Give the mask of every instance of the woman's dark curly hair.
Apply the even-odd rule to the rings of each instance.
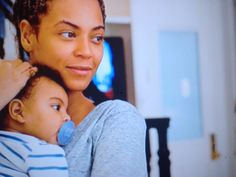
[[[16,33],[19,46],[20,50],[20,56],[23,57],[23,49],[20,40],[20,34],[19,23],[24,19],[28,21],[32,26],[36,32],[37,33],[38,32],[38,28],[40,24],[40,18],[48,13],[48,9],[50,4],[53,0],[16,0],[13,6],[13,14],[14,24],[16,28]],[[105,25],[105,18],[106,18],[104,1],[102,0],[98,0],[99,5],[102,13],[103,18],[103,22]]]

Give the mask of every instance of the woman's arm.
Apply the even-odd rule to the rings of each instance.
[[[18,92],[22,89],[29,78],[37,71],[37,67],[32,67],[30,63],[26,62],[22,62],[19,58],[15,60],[0,60],[0,110],[6,106],[8,102],[16,96]]]

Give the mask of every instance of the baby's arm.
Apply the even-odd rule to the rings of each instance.
[[[29,175],[29,177],[67,177],[69,176],[68,171],[68,167],[64,151],[60,146],[48,144],[44,143],[46,144],[39,146],[41,147],[33,148],[31,153],[29,154],[26,162],[27,168],[27,172]]]

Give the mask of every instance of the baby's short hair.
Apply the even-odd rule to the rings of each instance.
[[[38,69],[38,70],[35,74],[35,75],[30,78],[27,82],[23,89],[17,94],[15,98],[20,99],[24,99],[24,98],[28,99],[31,93],[32,88],[37,84],[37,82],[40,78],[41,77],[45,77],[53,81],[59,85],[66,90],[66,87],[59,73],[59,72],[56,71],[46,66],[42,65],[35,65]]]
[[[19,100],[27,99],[30,97],[32,90],[32,89],[37,83],[41,77],[45,77],[53,81],[62,87],[66,92],[66,87],[60,75],[57,71],[53,70],[50,68],[46,66],[40,65],[35,65],[38,69],[34,76],[33,76],[28,80],[26,84],[15,97],[14,99],[21,99]],[[8,114],[8,112],[9,102],[0,112],[0,130],[4,130],[6,121],[6,118]]]

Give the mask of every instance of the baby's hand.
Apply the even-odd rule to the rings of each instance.
[[[19,91],[24,87],[29,78],[37,72],[37,68],[32,66],[31,64],[27,62],[23,62],[19,59],[15,59],[17,60],[0,60],[0,110],[12,99],[16,96]]]

